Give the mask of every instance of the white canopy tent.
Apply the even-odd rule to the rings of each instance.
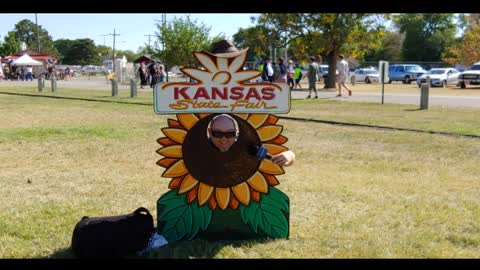
[[[33,59],[27,54],[25,54],[23,55],[12,62],[11,64],[18,65],[26,65],[39,66],[43,65],[43,63],[39,61]]]

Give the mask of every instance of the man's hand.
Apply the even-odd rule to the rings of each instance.
[[[288,150],[288,151],[283,152],[276,155],[272,156],[272,162],[278,165],[283,166],[288,166],[292,165],[295,159],[295,155],[292,151]]]

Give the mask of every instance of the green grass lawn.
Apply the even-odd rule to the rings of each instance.
[[[148,258],[192,258],[203,257],[228,258],[478,258],[480,253],[480,139],[368,128],[331,125],[282,119],[278,123],[284,125],[284,135],[290,139],[285,145],[295,151],[298,160],[293,166],[285,168],[286,174],[278,177],[280,189],[290,197],[290,239],[266,241],[224,241],[208,242],[204,240],[183,241],[147,254]],[[160,177],[164,169],[155,164],[162,157],[155,152],[160,146],[155,140],[163,136],[161,129],[172,116],[154,115],[152,106],[16,96],[0,94],[0,252],[0,258],[72,257],[69,247],[74,226],[84,216],[105,216],[126,214],[143,205],[156,217],[156,200],[167,191],[169,179]],[[427,111],[414,111],[416,106],[300,100],[292,102],[292,111],[286,116],[304,118],[480,135],[480,110],[432,107]],[[137,98],[130,99],[127,92],[121,91],[120,97],[109,97],[109,91],[61,90],[54,95],[132,102],[152,103],[151,94],[143,93]],[[10,92],[36,93],[35,89],[11,88]]]

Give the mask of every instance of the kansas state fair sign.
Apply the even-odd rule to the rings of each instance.
[[[235,57],[228,58],[215,56],[205,52],[194,52],[195,57],[203,67],[203,69],[189,68],[181,68],[182,72],[193,78],[197,82],[173,82],[157,84],[154,89],[154,109],[156,114],[202,113],[288,113],[290,109],[290,87],[285,83],[262,83],[251,82],[261,75],[261,71],[242,70],[246,59],[247,51]]]

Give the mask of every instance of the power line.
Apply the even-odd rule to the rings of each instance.
[[[98,36],[103,36],[104,38],[104,46],[106,46],[105,39],[105,37],[111,35],[109,34],[103,34],[105,35],[100,35]]]
[[[112,50],[113,48],[112,59],[112,72],[115,72],[115,40],[116,36],[120,36],[120,34],[116,34],[116,30],[114,27],[113,35],[112,33],[106,34],[104,35],[107,36],[111,35],[113,36],[113,46]]]
[[[143,36],[148,36],[148,45],[150,48],[150,44],[151,42],[150,37],[154,36],[153,37],[156,35],[147,34],[149,35],[145,35]]]

